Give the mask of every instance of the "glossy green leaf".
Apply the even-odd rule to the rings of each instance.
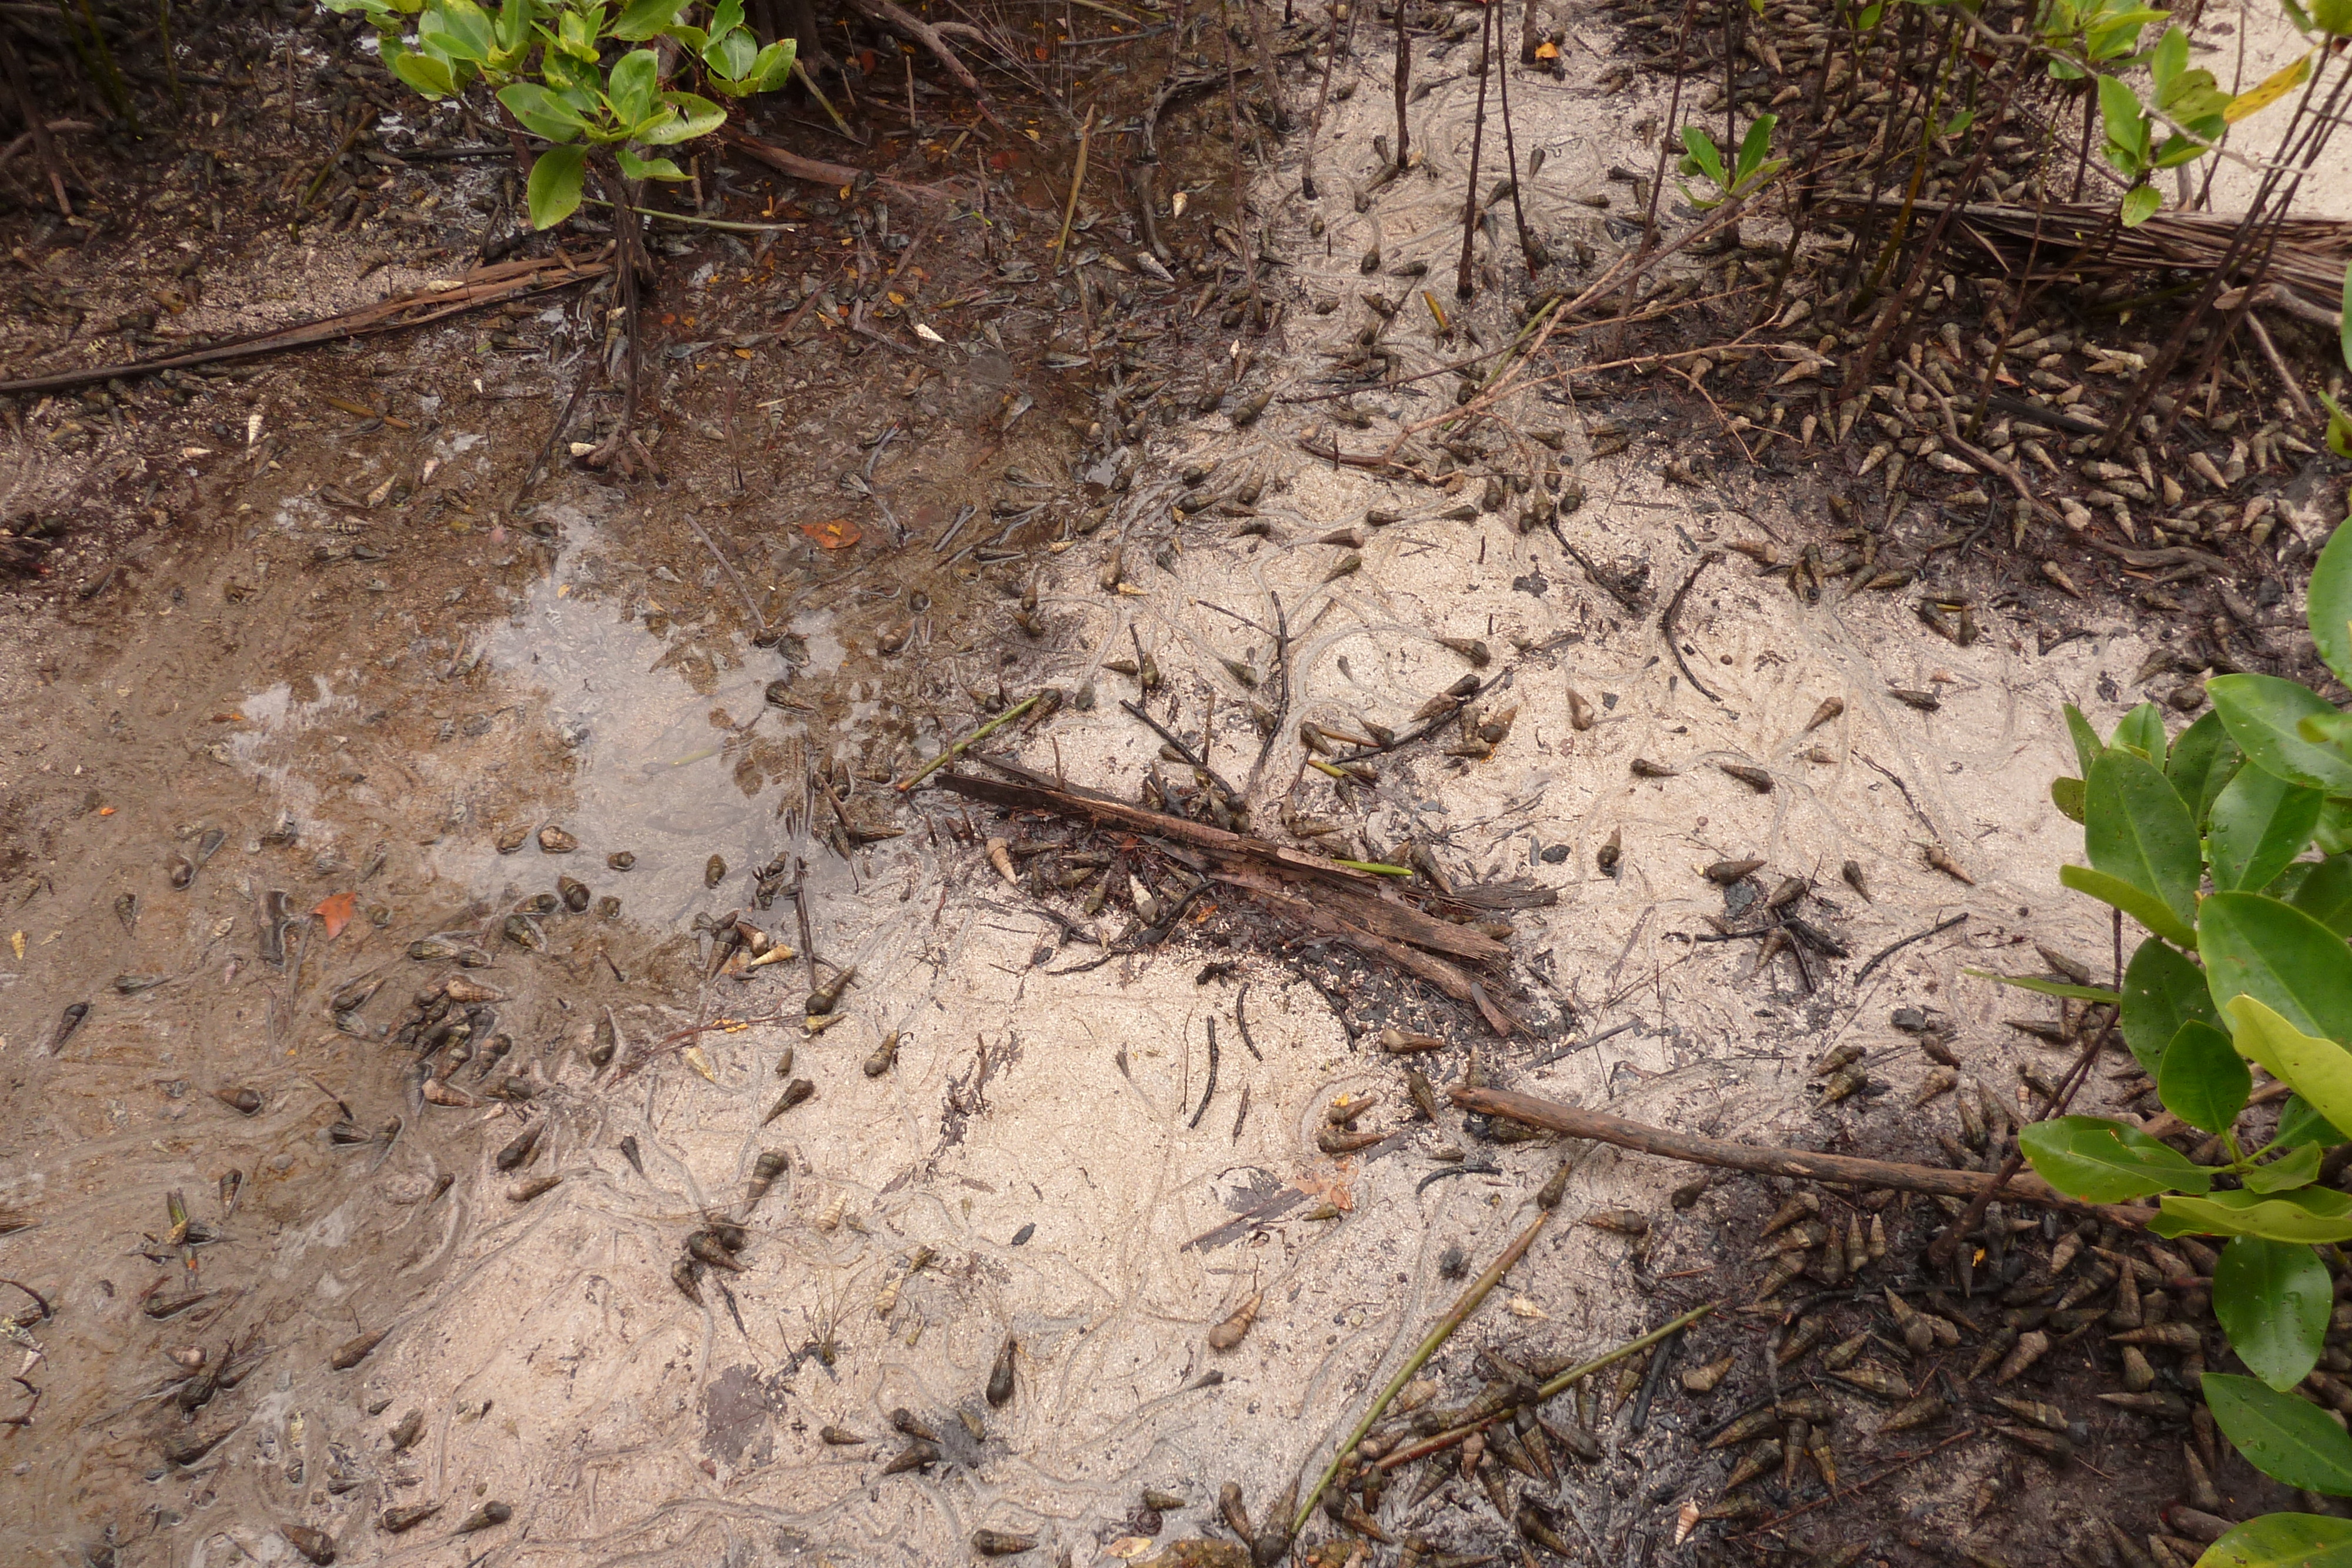
[[[608,70],[606,91],[617,120],[625,125],[633,125],[647,118],[656,110],[658,88],[658,59],[654,50],[641,47],[624,54]]]
[[[2352,955],[2344,940],[2301,909],[2263,894],[2240,892],[2213,894],[2204,901],[2199,944],[2211,996],[2226,1013],[2233,998],[2249,995],[2303,1032],[2333,1041],[2352,1040]],[[2323,1107],[2333,1119],[2340,1119],[2338,1111]]]
[[[682,0],[629,0],[608,28],[612,37],[625,42],[642,42],[653,37],[672,23],[683,7]]]
[[[2267,1165],[2251,1166],[2239,1175],[2246,1190],[2267,1195],[2281,1193],[2309,1186],[2318,1176],[2322,1155],[2321,1145],[2315,1142],[2294,1145],[2284,1156]],[[2309,1120],[2325,1128],[2326,1124],[2305,1107]]]
[[[2163,203],[2162,193],[2152,184],[2141,184],[2126,192],[2120,204],[2119,219],[2122,227],[2128,229],[2141,225],[2161,210]],[[2154,166],[2162,167],[2169,165],[2160,161]]]
[[[2296,682],[2272,676],[2242,674],[2214,677],[2207,683],[2207,692],[2232,739],[2253,764],[2294,783],[2336,795],[2352,795],[2352,760],[2333,748],[2304,740],[2297,728],[2303,718],[2336,713],[2335,707]]]
[[[2185,1024],[2195,1021],[2219,1028],[2221,1020],[2208,988],[2204,973],[2177,948],[2156,937],[2143,939],[2126,969],[2119,1022],[2126,1042],[2145,1071],[2154,1077],[2165,1050]]]
[[[2158,1095],[2167,1110],[2189,1124],[2212,1134],[2231,1128],[2245,1104],[2252,1087],[2251,1072],[2232,1044],[2231,1036],[2211,1024],[2192,1019],[2183,1024],[2162,1055],[2157,1075]]]
[[[2062,814],[2079,825],[2085,821],[2085,782],[2079,778],[2060,777],[2053,779],[2050,791],[2053,803]]]
[[[1727,186],[1727,175],[1718,152],[1712,140],[1703,129],[1695,124],[1685,124],[1680,135],[1685,149],[1685,157],[1680,166],[1684,172],[1694,175],[1703,175],[1719,187]]]
[[[2251,1377],[2207,1372],[2200,1380],[2205,1403],[2223,1434],[2255,1468],[2287,1485],[2335,1496],[2352,1495],[2352,1437],[2315,1406],[2275,1391]]]
[[[573,105],[548,88],[533,83],[515,83],[498,90],[499,100],[532,133],[560,143],[572,141],[587,129],[588,121]]]
[[[2198,836],[2187,807],[2157,766],[2131,751],[2113,747],[2094,764],[2086,781],[2085,853],[2093,868],[2120,879],[2164,902],[2185,927],[2197,920],[2197,890],[2202,871]]]
[[[673,161],[665,157],[647,159],[639,157],[625,146],[616,146],[614,151],[616,162],[624,176],[632,180],[656,179],[666,181],[683,181],[689,176]]]
[[[568,218],[580,206],[586,149],[575,144],[553,146],[539,155],[530,171],[527,185],[527,203],[530,222],[537,230],[550,228]]]
[[[461,89],[449,64],[440,57],[404,49],[390,60],[390,68],[397,77],[428,99],[435,100],[456,95]]]
[[[2301,1382],[2317,1364],[2333,1305],[2332,1282],[2327,1270],[2309,1247],[2242,1237],[2232,1239],[2222,1250],[2213,1274],[2210,1303],[2234,1350],[2251,1371],[2272,1388],[2284,1394]]]
[[[471,0],[429,0],[419,21],[419,43],[453,59],[479,65],[488,59],[495,45],[494,31],[490,16]]]
[[[2352,528],[2338,528],[2330,537],[2315,563],[2309,579],[2307,617],[2310,631],[2318,652],[2339,680],[2352,681]],[[2347,364],[2352,364],[2352,341],[2347,341]],[[2347,291],[2352,291],[2352,272],[2347,272]]]
[[[2329,1516],[2280,1512],[2262,1515],[2229,1530],[2200,1556],[2194,1568],[2352,1568],[2352,1521]]]
[[[2107,743],[2110,747],[2120,747],[2136,752],[2160,769],[2168,758],[2163,712],[2154,703],[2143,703],[2124,715]]]
[[[656,133],[635,136],[635,140],[650,143],[667,145],[682,142],[709,133],[725,122],[726,113],[721,107],[697,95],[668,90],[661,95],[663,103],[676,112],[676,118]]]
[[[2206,1192],[2212,1172],[2195,1165],[2175,1150],[2135,1128],[2097,1117],[2067,1116],[2029,1124],[2020,1134],[2020,1146],[2039,1175],[2059,1191],[2085,1201],[2110,1203],[2167,1191]]]
[[[2120,999],[2114,990],[2051,980],[2039,977],[2008,975],[1984,969],[1968,968],[1962,972],[1973,977],[1989,979],[2003,985],[2044,995],[2098,1003],[2115,1004]]]
[[[2234,997],[2226,1009],[2233,1032],[2235,1050],[2290,1086],[2320,1115],[2337,1127],[2352,1122],[2352,1053],[2333,1040],[2311,1036],[2252,996]]]
[[[2273,880],[2305,847],[2317,823],[2325,799],[2319,791],[2292,784],[2261,768],[2241,769],[2214,802],[2206,841],[2207,861],[2217,890],[2259,890]]]
[[[2309,0],[2309,12],[2313,24],[2317,29],[2332,37],[2352,37],[2352,0]]]
[[[796,40],[785,39],[769,45],[761,50],[747,78],[748,89],[754,91],[771,91],[780,89],[789,78],[796,57]]]
[[[2287,901],[2340,936],[2352,937],[2352,853],[2335,853],[2315,863],[2287,895]]]
[[[2352,1196],[2308,1186],[2276,1196],[2247,1190],[2221,1191],[2203,1196],[2168,1195],[2160,1202],[2160,1211],[2148,1228],[2163,1237],[2202,1234],[2251,1236],[2286,1242],[2317,1244],[2352,1239]]]
[[[2352,799],[2330,799],[2325,805],[2314,831],[2314,843],[2325,857],[2352,852]]]
[[[2102,75],[2098,80],[2098,101],[2106,141],[2124,152],[2144,154],[2148,133],[2139,99],[2130,87],[2115,77]]]
[[[2299,1094],[2293,1094],[2283,1106],[2273,1144],[2280,1146],[2315,1149],[2352,1143],[2352,1136],[2337,1127]]]
[[[749,75],[759,54],[759,45],[747,30],[739,26],[707,42],[701,53],[705,63],[715,75],[729,81],[738,80]]]
[[[2201,831],[2206,824],[2213,801],[2242,766],[2243,758],[2215,712],[2208,711],[2173,740],[2164,769]]]
[[[2197,946],[2196,929],[2185,924],[2163,901],[2121,879],[2084,866],[2066,865],[2060,868],[2060,882],[2070,889],[2083,893],[2124,912],[2153,932],[2185,948]]]
[[[2064,704],[2062,708],[2066,726],[2076,754],[2079,773],[2086,777],[2092,765],[2106,747],[2105,743],[2078,707],[2072,704]]]

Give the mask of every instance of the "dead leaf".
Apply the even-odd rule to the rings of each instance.
[[[1550,60],[1558,57],[1559,51],[1558,46],[1549,39],[1538,46],[1536,52],[1536,57],[1540,60]]]
[[[315,906],[311,913],[322,921],[329,941],[337,938],[356,912],[356,893],[347,891],[330,896]]]
[[[26,940],[25,932],[21,930],[11,933],[10,943],[16,957],[21,961],[26,949]]]
[[[862,530],[854,523],[845,518],[838,518],[822,523],[803,523],[799,529],[819,548],[830,550],[840,549],[856,545],[862,537]]]

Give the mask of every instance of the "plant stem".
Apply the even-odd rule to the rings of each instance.
[[[1490,3],[1485,7],[1480,61],[1481,73],[1467,183],[1462,251],[1457,268],[1456,298],[1468,299],[1473,296],[1472,269],[1474,241],[1480,207],[1477,185],[1488,82],[1493,71],[1494,7]]]
[[[1569,1166],[1564,1160],[1538,1196],[1538,1214],[1487,1270],[1473,1282],[1433,1329],[1378,1396],[1346,1439],[1338,1447],[1328,1466],[1308,1493],[1291,1525],[1290,1533],[1295,1539],[1353,1450],[1399,1392],[1475,1311],[1536,1240],[1556,1209],[1565,1187]]]
[[[1397,0],[1396,19],[1396,60],[1394,82],[1394,93],[1397,131],[1395,156],[1397,170],[1402,173],[1409,166],[1409,135],[1407,117],[1407,103],[1410,83],[1411,52],[1406,26],[1407,0]]]
[[[968,747],[1028,711],[1043,699],[1044,693],[1034,695],[976,728],[956,741],[904,781],[894,786],[898,792],[904,793],[911,789],[931,773],[964,753]]]

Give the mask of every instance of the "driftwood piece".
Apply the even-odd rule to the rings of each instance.
[[[1004,782],[946,772],[937,781],[952,791],[1003,809],[1040,810],[1175,841],[1202,857],[1217,878],[1260,892],[1304,886],[1323,901],[1326,913],[1374,936],[1471,963],[1499,966],[1509,955],[1506,946],[1475,928],[1438,919],[1393,896],[1381,877],[1355,871],[1266,841],[1133,806],[1089,791]]]
[[[604,276],[612,270],[609,259],[574,260],[561,256],[509,262],[478,268],[449,283],[399,295],[352,311],[219,342],[175,355],[36,376],[0,383],[0,394],[45,392],[260,355],[424,325],[493,303]]]
[[[2000,1186],[1995,1174],[1924,1166],[1811,1151],[1768,1147],[1657,1128],[1622,1117],[1510,1091],[1457,1087],[1449,1092],[1452,1103],[1463,1109],[1662,1156],[1763,1174],[1969,1198]],[[2157,1209],[2140,1205],[2087,1203],[2060,1194],[2037,1176],[2022,1173],[2010,1179],[2003,1192],[2016,1200],[2137,1227],[2155,1218]]]

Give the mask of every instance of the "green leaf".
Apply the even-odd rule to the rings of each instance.
[[[2069,735],[2074,744],[2078,762],[2078,772],[2086,778],[2093,764],[2106,747],[2105,743],[2078,707],[2070,703],[2063,706],[2063,711]]]
[[[769,44],[760,53],[748,77],[749,89],[754,91],[770,91],[782,88],[789,77],[796,57],[796,40],[787,39]]]
[[[2180,797],[2154,763],[2128,750],[2113,747],[2094,764],[2086,780],[2086,856],[2094,869],[2119,878],[2163,901],[2184,926],[2197,920],[2197,889],[2202,870],[2195,826]]]
[[[629,0],[609,28],[611,37],[625,42],[642,42],[654,37],[670,25],[683,8],[682,0]]]
[[[499,89],[496,97],[527,130],[550,141],[566,143],[588,129],[588,121],[572,105],[546,88],[535,83],[516,83]]]
[[[662,145],[677,144],[709,133],[725,122],[726,113],[720,106],[697,95],[669,90],[661,95],[664,104],[677,111],[677,117],[655,133],[636,135],[633,140]]]
[[[2338,528],[2331,536],[2314,564],[2308,585],[2308,625],[2318,652],[2339,680],[2352,679],[2352,529]],[[2347,340],[2347,363],[2352,363],[2352,340]],[[2352,274],[2347,274],[2347,289],[2352,289]]]
[[[2132,228],[2140,225],[2160,210],[2163,204],[2161,193],[2152,185],[2141,184],[2127,192],[2122,200],[2120,210],[2120,223],[2124,228]]]
[[[654,50],[641,48],[626,53],[609,68],[607,92],[617,120],[631,126],[654,113],[658,89],[658,59]]]
[[[2252,1373],[2273,1390],[2286,1394],[2313,1371],[2320,1356],[2333,1303],[2332,1281],[2326,1269],[2309,1247],[2242,1237],[2232,1239],[2222,1250],[2213,1274],[2210,1303],[2234,1350]]]
[[[2352,1521],[2327,1516],[2279,1512],[2259,1516],[2227,1531],[2200,1556],[2194,1568],[2344,1568],[2352,1563]]]
[[[389,65],[397,77],[428,99],[436,101],[457,94],[461,89],[450,66],[439,57],[404,49]]]
[[[2352,263],[2347,263],[2342,299],[2342,314],[2339,319],[2339,337],[2342,357],[2347,368],[2352,368]]]
[[[488,59],[495,43],[491,17],[471,0],[429,0],[419,23],[418,42],[428,48],[437,50],[451,58],[478,65]]]
[[[2281,1193],[2309,1186],[2319,1175],[2323,1145],[2313,1140],[2294,1144],[2284,1155],[2269,1165],[2251,1166],[2240,1173],[2240,1178],[2247,1191],[2268,1195]],[[2303,1115],[2323,1129],[2328,1125],[2304,1105]]]
[[[2189,57],[2189,38],[2177,24],[2168,27],[2148,57],[2149,70],[2162,103],[2177,80],[2187,68]]]
[[[2218,890],[2261,889],[2278,876],[2309,841],[2325,801],[2321,792],[2294,785],[2259,768],[2242,769],[2215,801],[2208,831],[2206,853],[2215,886]]]
[[[568,218],[580,206],[586,150],[577,144],[555,146],[539,155],[530,171],[527,189],[528,214],[534,229],[548,229]]]
[[[2242,764],[2243,758],[2229,737],[2218,715],[2209,710],[2172,741],[2164,769],[2200,830],[2204,827],[2213,800]]]
[[[2309,12],[2312,21],[2318,30],[2334,37],[2352,37],[2352,0],[2310,0]]]
[[[2152,703],[2143,703],[2126,714],[2107,743],[2109,747],[2132,750],[2161,769],[2167,761],[2167,739],[2162,710]]]
[[[2184,1025],[2193,1021],[2218,1028],[2221,1024],[2201,970],[2178,949],[2157,937],[2143,939],[2126,969],[2119,1020],[2126,1039],[2143,1069],[2154,1077],[2165,1051]]]
[[[1682,138],[1691,167],[1685,169],[1686,172],[1704,175],[1719,187],[1727,187],[1728,182],[1717,150],[1706,131],[1695,124],[1685,124],[1682,131]]]
[[[2301,737],[2298,727],[2304,718],[2336,713],[2335,707],[2296,682],[2267,675],[2242,674],[2216,677],[2207,682],[2207,693],[2234,742],[2254,764],[2291,782],[2335,795],[2352,795],[2352,760],[2332,748],[2313,744]]]
[[[2321,392],[2317,393],[2330,416],[2324,437],[2326,446],[2338,456],[2352,457],[2352,412],[2348,412],[2327,392]]]
[[[1988,970],[1970,968],[1962,971],[1969,976],[1990,979],[2000,984],[2041,994],[2099,1003],[2114,1004],[2119,1000],[2117,992],[2103,988],[2049,980],[2039,977],[2011,976]]]
[[[2332,1041],[2352,1040],[2352,957],[2344,940],[2301,909],[2263,894],[2235,892],[2212,894],[2204,903],[2199,945],[2211,994],[2226,1013],[2236,997],[2251,996],[2299,1030]],[[2352,1104],[2339,1110],[2322,1105],[2331,1118],[2352,1124]]]
[[[2221,1134],[2231,1126],[2245,1106],[2252,1086],[2251,1072],[2232,1044],[2231,1037],[2214,1025],[2193,1019],[2182,1025],[2161,1056],[2157,1077],[2158,1095],[2166,1108],[2183,1121],[2210,1134]]]
[[[2330,799],[2325,805],[2314,833],[2314,842],[2325,857],[2352,852],[2352,800]]]
[[[2288,901],[2339,936],[2352,937],[2352,853],[2338,852],[2315,862],[2289,896]]]
[[[728,82],[739,81],[751,72],[758,56],[759,46],[748,30],[739,27],[732,31],[716,35],[707,43],[701,53],[704,62],[716,76]]]
[[[2144,151],[2147,133],[2139,99],[2131,88],[2117,78],[2103,75],[2098,79],[2098,96],[2103,124],[2107,140],[2126,151]]]
[[[2308,1186],[2282,1195],[2268,1196],[2251,1190],[2221,1191],[2205,1197],[2166,1196],[2149,1228],[2162,1237],[2193,1234],[2247,1235],[2285,1242],[2317,1244],[2352,1239],[2352,1196]]]
[[[2282,9],[2297,30],[2307,37],[2313,30],[2313,25],[2309,16],[2298,0],[2281,0]]]
[[[2185,924],[2162,900],[2140,890],[2122,879],[2084,866],[2066,865],[2060,869],[2060,880],[2064,886],[2085,894],[2124,912],[2158,936],[2182,947],[2195,947],[2198,942],[2196,929]]]
[[[2052,779],[2051,795],[2053,803],[2062,814],[2078,824],[2085,822],[2085,781],[2078,778],[2060,777]]]
[[[2332,1124],[2299,1094],[2290,1096],[2282,1109],[2273,1145],[2301,1150],[2331,1147],[2352,1142],[2352,1138]]]
[[[666,157],[648,159],[640,158],[625,146],[615,146],[614,156],[619,169],[625,177],[633,180],[654,179],[667,181],[683,181],[688,177],[675,162]]]
[[[714,6],[709,29],[711,38],[717,38],[743,26],[746,8],[741,0],[719,0]]]
[[[2206,1372],[2200,1381],[2205,1402],[2223,1434],[2255,1468],[2287,1485],[2335,1496],[2352,1495],[2352,1437],[2319,1408],[2298,1398],[2273,1391],[2253,1378]]]
[[[1964,110],[1948,120],[1942,128],[1940,134],[1948,140],[1962,133],[1974,122],[1976,112],[1972,110]]]
[[[2211,1172],[2195,1165],[2175,1150],[2135,1128],[2104,1119],[2084,1116],[2067,1116],[2029,1124],[2020,1134],[2020,1146],[2039,1175],[2057,1190],[2087,1202],[2111,1203],[2177,1189],[2202,1193],[2210,1188]]]
[[[1769,113],[1757,117],[1743,139],[1738,153],[1735,170],[1738,182],[1745,183],[1761,169],[1769,154],[1770,138],[1778,117]]]
[[[2327,1122],[2338,1126],[2352,1121],[2352,1054],[2333,1040],[2311,1037],[2252,997],[2241,994],[2227,1005],[2238,1052],[2261,1065],[2288,1085]]]

